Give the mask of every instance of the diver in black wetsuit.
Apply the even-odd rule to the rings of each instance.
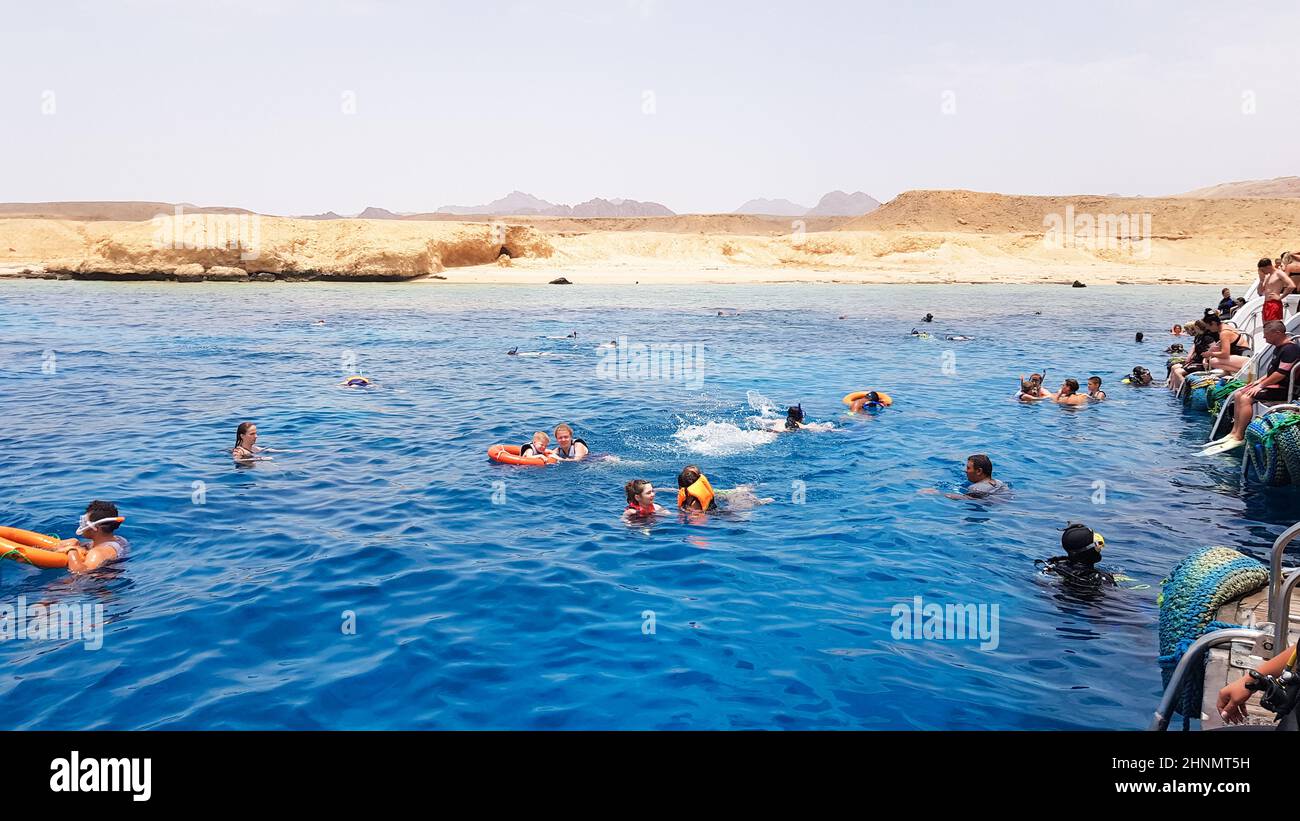
[[[1087,586],[1118,586],[1114,575],[1095,567],[1101,558],[1101,551],[1104,545],[1104,537],[1082,524],[1070,522],[1062,533],[1061,544],[1067,555],[1035,561],[1035,565],[1046,575],[1057,575],[1068,583]]]

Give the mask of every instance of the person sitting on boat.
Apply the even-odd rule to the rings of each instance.
[[[1203,322],[1209,331],[1217,335],[1217,340],[1208,347],[1202,356],[1209,368],[1222,370],[1228,373],[1236,373],[1250,363],[1251,341],[1230,324],[1224,325],[1220,317],[1207,312]]]
[[[1218,311],[1221,317],[1226,319],[1235,309],[1235,302],[1232,297],[1229,288],[1224,288],[1221,292],[1222,298],[1218,306]]]
[[[1101,390],[1102,381],[1100,377],[1092,376],[1087,381],[1088,390],[1087,395],[1089,399],[1096,401],[1104,401],[1107,397],[1105,391]]]
[[[1188,374],[1207,370],[1206,355],[1208,350],[1218,339],[1218,333],[1205,328],[1197,333],[1194,339],[1193,350],[1182,363],[1174,364],[1170,369],[1168,386],[1171,391],[1177,393]],[[1204,327],[1198,323],[1198,328]]]
[[[1244,723],[1248,717],[1246,703],[1256,691],[1260,690],[1262,682],[1257,682],[1254,676],[1249,673],[1220,689],[1217,699],[1217,708],[1222,719],[1226,724],[1235,725]],[[1260,676],[1275,680],[1280,678],[1287,672],[1297,675],[1297,652],[1295,648],[1288,648],[1254,670]],[[1280,717],[1281,724],[1275,728],[1265,724],[1260,728],[1297,730],[1297,716],[1292,705],[1291,709],[1284,712]],[[1293,682],[1292,687],[1300,686]]]
[[[1077,380],[1071,378],[1065,380],[1055,396],[1054,401],[1058,404],[1073,406],[1087,404],[1090,400],[1088,395],[1079,393],[1080,386]]]
[[[67,551],[69,571],[75,574],[87,573],[107,564],[125,559],[128,552],[129,544],[126,538],[115,533],[124,520],[113,502],[97,500],[91,502],[80,519],[76,534],[90,540],[85,544],[75,538],[63,540],[61,547]]]
[[[533,455],[541,456],[546,455],[555,455],[548,448],[550,440],[548,435],[544,432],[538,431],[533,434],[532,441],[521,446],[519,455],[522,457]]]
[[[624,520],[631,521],[648,518],[653,515],[664,513],[665,509],[654,502],[655,490],[649,481],[642,479],[638,479],[627,483],[624,488],[627,499],[627,506],[624,512]]]
[[[1234,424],[1231,432],[1202,451],[1198,455],[1207,456],[1225,453],[1243,445],[1246,428],[1254,417],[1254,403],[1259,402],[1271,402],[1288,401],[1288,386],[1292,371],[1300,360],[1300,346],[1290,340],[1284,322],[1276,320],[1264,323],[1263,330],[1265,341],[1274,348],[1272,359],[1264,376],[1237,390],[1232,396],[1234,404]]]
[[[1022,375],[1020,381],[1021,385],[1020,390],[1017,394],[1017,400],[1024,402],[1053,398],[1053,394],[1041,386],[1046,375],[1033,372],[1027,380]]]
[[[574,437],[572,429],[567,423],[560,423],[554,430],[557,448],[552,453],[561,461],[582,461],[589,453],[587,444],[583,439]]]
[[[1103,585],[1118,586],[1113,574],[1097,568],[1105,542],[1100,534],[1079,523],[1069,523],[1062,534],[1061,545],[1067,555],[1035,561],[1041,572],[1050,575],[1057,575],[1071,582],[1093,585]]]

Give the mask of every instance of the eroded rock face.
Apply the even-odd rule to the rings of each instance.
[[[249,274],[243,269],[226,266],[214,266],[209,268],[206,274],[206,278],[211,281],[249,281]]]
[[[250,275],[251,281],[258,282],[274,282],[278,279],[275,274],[268,272],[259,272]]]
[[[179,265],[175,270],[174,274],[177,282],[201,282],[204,280],[205,270],[201,264],[195,263]]]

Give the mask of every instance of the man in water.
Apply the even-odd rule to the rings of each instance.
[[[1288,387],[1293,369],[1300,361],[1300,346],[1290,340],[1283,321],[1274,320],[1263,324],[1264,340],[1274,348],[1272,360],[1264,376],[1238,390],[1233,394],[1234,410],[1234,424],[1231,432],[1202,451],[1198,455],[1206,456],[1226,453],[1244,444],[1245,430],[1254,417],[1254,403],[1259,402],[1273,402],[1288,401]]]
[[[588,454],[588,445],[583,439],[574,437],[572,429],[567,423],[560,423],[554,430],[556,445],[555,456],[562,461],[582,461]]]
[[[68,555],[68,570],[75,574],[87,573],[107,564],[125,559],[128,551],[128,543],[125,537],[114,534],[124,520],[113,502],[96,500],[91,502],[80,519],[76,535],[88,537],[90,544],[83,546],[76,538],[63,540],[62,546]]]
[[[986,498],[1007,493],[1010,489],[1009,485],[993,477],[993,468],[990,458],[984,454],[976,454],[968,457],[965,468],[966,477],[971,484],[967,487],[964,496],[971,498]],[[950,494],[950,498],[962,498],[961,495]]]
[[[976,454],[968,457],[965,466],[966,478],[970,483],[963,494],[948,493],[944,495],[951,499],[983,499],[995,496],[1001,496],[1010,492],[1010,486],[992,476],[993,468],[990,458],[984,454]],[[924,494],[938,494],[938,490],[930,488],[919,491]]]
[[[1070,405],[1082,405],[1088,403],[1090,400],[1088,395],[1079,393],[1079,384],[1077,380],[1071,378],[1065,380],[1056,395],[1054,400],[1057,404]]]

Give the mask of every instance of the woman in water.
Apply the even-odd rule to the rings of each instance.
[[[588,454],[588,445],[583,439],[574,437],[572,429],[568,424],[560,423],[554,430],[556,445],[554,454],[559,461],[582,461]]]
[[[638,479],[627,483],[625,487],[627,502],[623,517],[626,521],[634,521],[638,519],[646,519],[653,515],[666,512],[664,508],[654,502],[655,490],[649,481],[642,479]]]
[[[270,460],[274,457],[261,454],[276,452],[269,448],[262,447],[256,444],[258,433],[256,425],[247,421],[239,424],[236,433],[236,442],[231,451],[233,459],[238,462],[248,462],[266,460]]]

